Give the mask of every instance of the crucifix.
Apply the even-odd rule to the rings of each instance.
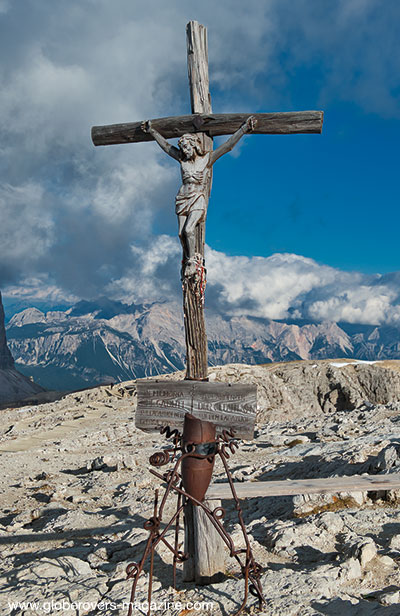
[[[149,471],[169,485],[159,508],[156,493],[154,515],[146,524],[151,535],[141,563],[129,566],[129,576],[135,580],[131,598],[135,596],[136,584],[147,555],[151,558],[150,580],[152,576],[154,546],[165,539],[165,533],[175,519],[176,524],[175,549],[169,546],[174,554],[174,578],[176,563],[180,558],[184,563],[184,579],[207,583],[219,572],[223,557],[215,528],[230,546],[231,555],[237,557],[244,552],[247,559],[241,570],[245,579],[245,598],[238,615],[247,601],[248,582],[252,578],[252,589],[262,605],[263,597],[259,578],[260,573],[253,557],[233,484],[226,461],[229,456],[227,447],[232,447],[230,428],[234,427],[239,437],[252,438],[256,412],[256,387],[248,386],[255,391],[238,391],[243,385],[234,385],[203,383],[207,380],[207,342],[204,318],[204,296],[206,280],[204,253],[206,215],[211,189],[213,164],[223,155],[231,150],[245,134],[277,134],[322,133],[323,111],[310,111],[279,113],[254,113],[212,114],[209,87],[207,39],[206,28],[193,20],[187,26],[187,55],[192,115],[169,117],[130,123],[92,127],[92,139],[95,146],[151,141],[155,140],[164,151],[180,164],[182,183],[175,201],[182,252],[181,272],[186,346],[186,380],[166,387],[153,381],[138,384],[138,405],[135,422],[143,431],[158,428],[173,438],[174,447],[149,458],[152,465],[160,466],[170,461],[170,453],[183,452],[173,471],[163,475]],[[234,496],[246,545],[244,550],[236,550],[218,521],[224,515],[220,503],[212,511],[208,505],[206,492],[213,468],[208,469],[199,494],[199,482],[195,475],[196,466],[213,465],[216,454],[223,458],[225,470]],[[184,499],[164,531],[160,531],[161,515],[167,495],[174,490]],[[187,422],[199,422],[200,430],[226,427],[221,436],[188,437]],[[178,551],[179,513],[185,509],[185,555]],[[213,151],[213,136],[231,135],[221,146]],[[173,428],[183,427],[183,435],[166,425],[172,418]],[[178,138],[178,148],[167,141],[172,138]],[[184,469],[180,475],[177,468],[182,461]],[[242,423],[250,413],[246,427]],[[196,396],[200,402],[193,408]]]
[[[187,49],[188,71],[192,115],[161,118],[148,121],[92,127],[92,139],[95,146],[140,142],[155,140],[166,153],[179,162],[181,168],[182,184],[175,201],[175,210],[178,217],[179,235],[182,246],[182,265],[181,269],[186,348],[186,379],[207,381],[207,342],[204,315],[204,296],[206,280],[204,252],[206,211],[211,190],[213,165],[219,157],[231,150],[245,133],[264,134],[322,133],[323,111],[310,111],[279,113],[256,113],[212,114],[211,101],[209,89],[207,35],[206,28],[193,20],[187,26]],[[229,139],[213,152],[213,136],[232,135]],[[168,138],[179,138],[178,148],[167,142]]]

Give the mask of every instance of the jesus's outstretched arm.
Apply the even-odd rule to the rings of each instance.
[[[214,151],[210,155],[209,165],[212,166],[216,160],[233,149],[238,142],[244,134],[249,133],[253,131],[256,124],[256,120],[253,116],[249,116],[244,124],[226,141]]]
[[[153,128],[150,121],[146,121],[142,123],[141,127],[144,132],[151,134],[160,147],[170,156],[180,162],[180,150],[174,146],[169,143],[160,133]]]

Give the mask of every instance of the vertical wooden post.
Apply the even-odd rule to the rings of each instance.
[[[226,552],[225,546],[223,541],[203,510],[199,507],[188,504],[185,508],[185,515],[184,519],[185,527],[185,552],[189,554],[189,558],[184,562],[183,575],[183,580],[189,582],[194,580],[196,584],[205,585],[221,581],[224,577]],[[217,500],[209,500],[205,499],[204,504],[213,509],[217,507],[221,507],[221,501]]]
[[[202,282],[193,276],[189,278],[183,277],[183,305],[186,343],[186,379],[207,380],[207,342],[202,295]],[[212,113],[209,88],[207,36],[207,29],[197,22],[192,21],[187,24],[187,51],[188,73],[192,113]],[[200,255],[204,261],[205,221],[198,223],[196,230],[196,253]],[[213,147],[213,139],[202,133],[204,151],[211,151]],[[212,171],[210,169],[208,192],[209,197],[211,186]]]
[[[199,584],[205,584],[217,581],[223,577],[225,558],[224,544],[221,538],[201,508],[188,504],[185,509],[185,550],[189,555],[189,559],[184,563],[183,574],[184,581],[194,581]],[[201,295],[200,283],[192,278],[183,280],[183,302],[186,344],[186,379],[207,380],[207,342],[203,302],[198,300]],[[192,113],[212,113],[209,87],[207,35],[206,27],[192,20],[187,26],[187,48],[188,72]],[[205,221],[198,223],[196,230],[196,253],[202,255],[204,263]],[[202,133],[204,151],[211,151],[213,147],[213,139]],[[208,198],[211,191],[212,173],[210,170],[208,190]],[[220,506],[220,502],[205,502],[213,508]]]

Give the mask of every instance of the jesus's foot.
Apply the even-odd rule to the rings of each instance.
[[[183,269],[183,276],[186,278],[192,277],[198,273],[197,268],[197,263],[195,259],[188,259],[185,263],[182,269]]]

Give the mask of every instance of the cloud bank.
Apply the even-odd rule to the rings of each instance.
[[[400,57],[396,50],[400,4],[395,0],[373,0],[339,0],[333,3],[319,0],[292,0],[204,2],[194,7],[182,0],[156,1],[154,15],[146,1],[71,0],[62,3],[0,0],[0,288],[44,296],[47,290],[50,298],[94,297],[104,295],[147,300],[179,296],[179,256],[172,199],[179,182],[177,168],[153,144],[94,149],[89,134],[91,125],[136,120],[188,112],[184,26],[189,19],[197,19],[219,34],[210,37],[210,62],[214,107],[220,111],[261,106],[268,99],[270,107],[290,108],[298,95],[291,88],[291,73],[312,68],[317,58],[322,70],[311,99],[320,105],[333,96],[358,105],[363,111],[399,118]],[[291,255],[274,255],[268,258],[229,257],[209,248],[209,303],[233,312],[242,310],[272,318],[296,317],[367,322],[397,322],[397,280],[338,271],[305,258]]]
[[[236,314],[246,313],[272,319],[303,319],[315,321],[330,321],[339,322],[400,325],[400,316],[399,275],[367,275],[356,272],[346,272],[318,263],[312,259],[292,254],[275,254],[268,258],[258,257],[232,257],[210,250],[208,261],[210,265],[210,281],[216,285],[220,301],[227,311]]]
[[[208,277],[206,308],[232,315],[244,314],[271,319],[298,319],[400,326],[400,274],[367,275],[356,272],[347,272],[318,263],[312,259],[293,254],[275,254],[269,257],[258,257],[230,256],[207,247],[206,258]],[[112,282],[107,289],[107,295],[129,302],[139,302],[178,299],[180,290],[174,282],[177,278],[180,250],[178,241],[168,236],[162,236],[151,253],[144,251],[137,255],[140,265],[123,278]]]
[[[206,246],[206,260],[208,271],[206,298],[206,309],[219,311],[227,315],[248,315],[276,320],[299,319],[319,322],[326,321],[400,326],[400,273],[367,275],[356,272],[347,272],[318,263],[312,259],[293,254],[275,254],[269,257],[258,257],[230,256]],[[181,301],[181,291],[179,283],[180,248],[178,239],[165,235],[158,237],[151,252],[133,245],[131,249],[135,254],[135,267],[126,271],[124,276],[109,283],[103,290],[107,297],[129,303],[144,303],[160,301]],[[79,298],[56,286],[50,278],[44,276],[22,281],[19,285],[8,285],[3,294],[8,304],[35,305],[39,306],[66,305],[76,302]]]

